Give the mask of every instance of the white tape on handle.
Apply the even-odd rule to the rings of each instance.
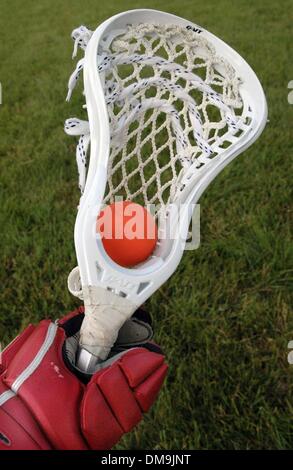
[[[106,359],[111,349],[117,338],[120,329],[127,319],[129,319],[137,308],[137,306],[127,299],[118,295],[113,292],[97,286],[83,286],[83,293],[85,309],[85,320],[83,321],[80,333],[80,346],[88,351],[102,360]]]

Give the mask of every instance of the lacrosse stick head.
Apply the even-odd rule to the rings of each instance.
[[[208,185],[224,167],[253,143],[264,129],[267,116],[266,100],[257,76],[241,56],[221,40],[201,27],[177,16],[153,10],[133,10],[116,15],[103,23],[89,37],[86,45],[76,32],[74,38],[86,51],[82,64],[88,124],[80,120],[84,132],[69,130],[73,120],[67,123],[67,132],[82,134],[77,157],[81,163],[81,185],[82,193],[75,228],[75,243],[82,288],[96,287],[107,292],[112,298],[103,301],[111,304],[114,310],[122,303],[128,316],[157,289],[173,273],[181,258],[192,212],[192,208]],[[96,220],[103,204],[112,203],[117,196],[147,206],[152,204],[159,224],[159,239],[156,249],[150,259],[130,269],[116,265],[106,254],[101,241],[95,232]],[[163,220],[165,226],[176,228],[172,237],[160,237],[160,224]],[[90,155],[87,173],[84,163],[88,142],[90,141]],[[87,338],[87,344],[97,342],[97,335],[94,339]],[[108,330],[118,328],[118,323],[112,323]],[[71,80],[74,84],[80,69]],[[98,327],[92,323],[90,327],[96,331]],[[91,344],[87,349],[95,351]]]

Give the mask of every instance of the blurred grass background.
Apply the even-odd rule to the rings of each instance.
[[[36,322],[45,317],[57,318],[78,305],[67,291],[67,275],[76,262],[73,241],[73,229],[79,195],[75,162],[75,142],[63,133],[63,122],[68,116],[82,116],[79,100],[65,103],[68,76],[73,72],[71,30],[83,23],[93,30],[100,22],[119,11],[142,7],[161,9],[185,17],[218,35],[244,56],[259,76],[267,95],[270,121],[258,142],[229,166],[211,185],[201,200],[201,245],[199,250],[186,253],[176,273],[149,301],[147,307],[154,317],[157,341],[164,347],[170,367],[167,383],[157,403],[137,429],[122,440],[119,449],[290,449],[293,444],[292,419],[292,369],[287,362],[287,343],[293,336],[292,314],[290,308],[292,289],[292,242],[290,238],[290,219],[292,215],[292,195],[291,191],[293,107],[288,104],[288,82],[293,79],[292,48],[292,3],[287,0],[278,3],[272,0],[199,0],[116,1],[73,0],[9,1],[0,0],[0,81],[2,85],[3,103],[0,107],[1,254],[0,267],[1,284],[0,337],[3,346],[30,322]]]

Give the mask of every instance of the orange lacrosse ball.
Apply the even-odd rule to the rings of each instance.
[[[118,201],[106,206],[100,213],[97,219],[96,228],[96,232],[100,234],[105,251],[114,262],[124,267],[130,267],[138,264],[146,260],[154,251],[158,238],[158,233],[156,223],[154,218],[146,208],[136,203],[129,201]]]

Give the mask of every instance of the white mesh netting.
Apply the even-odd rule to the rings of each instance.
[[[180,192],[182,175],[191,170],[195,172],[228,147],[237,141],[249,123],[239,92],[240,81],[233,67],[225,60],[216,54],[213,45],[199,34],[177,26],[148,25],[129,26],[125,32],[106,37],[100,43],[97,62],[98,70],[103,81],[111,132],[111,146],[108,171],[108,179],[104,202],[112,202],[117,195],[144,205],[155,204],[159,208],[167,205],[174,201]],[[65,130],[70,134],[81,136],[77,150],[77,159],[80,176],[80,187],[83,192],[86,176],[86,153],[89,140],[87,123],[76,119],[66,120]],[[73,39],[84,49],[91,33],[86,29],[73,31]],[[81,59],[69,82],[69,98],[81,71],[84,63]]]

